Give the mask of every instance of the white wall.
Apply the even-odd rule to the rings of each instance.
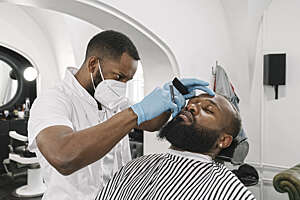
[[[248,0],[221,0],[224,9],[225,15],[224,14],[226,25],[228,26],[228,30],[230,38],[230,45],[233,50],[232,53],[231,58],[234,63],[233,65],[225,66],[228,74],[234,86],[236,86],[237,93],[241,100],[241,103],[248,103],[249,97],[249,91],[248,93],[249,85],[249,78],[248,74],[249,74],[248,62],[247,43],[248,25],[247,21],[248,17],[248,11],[247,13],[248,5]],[[238,85],[235,84],[238,83]]]
[[[40,86],[46,88],[52,85],[58,80],[58,71],[56,67],[57,63],[56,60],[55,55],[47,37],[43,32],[37,23],[36,23],[20,8],[16,6],[4,3],[0,3],[0,25],[1,29],[0,40],[0,44],[6,47],[11,48],[16,51],[23,55],[27,58],[33,63],[34,67],[38,68],[39,74],[47,74],[40,83]]]
[[[250,147],[248,157],[247,155],[247,160],[258,164],[260,153],[260,109],[259,105],[260,101],[258,94],[253,95],[251,92],[252,88],[254,67],[250,68],[249,64],[251,59],[248,49],[249,39],[251,37],[254,42],[256,48],[256,42],[258,34],[251,34],[252,32],[249,28],[250,24],[259,24],[259,20],[255,21],[251,16],[249,10],[251,6],[248,5],[253,2],[249,2],[246,0],[221,0],[225,11],[226,24],[227,23],[230,35],[233,58],[234,65],[230,66],[227,66],[227,72],[235,88],[240,99],[240,107],[244,129],[249,139],[249,143]],[[263,12],[259,15],[262,16]]]
[[[179,64],[179,69],[183,77],[194,76],[207,80],[209,80],[211,68],[217,60],[225,65],[231,65],[232,61],[230,57],[232,52],[226,22],[224,18],[224,11],[219,0],[194,0],[187,2],[175,2],[171,0],[161,1],[157,0],[151,1],[145,1],[133,0],[129,5],[126,1],[108,0],[104,0],[102,1],[120,10],[144,25],[164,41],[172,50]]]
[[[57,67],[59,71],[60,78],[63,78],[65,73],[65,69],[70,66],[79,68],[83,62],[86,48],[87,44],[91,37],[100,32],[102,30],[84,21],[72,16],[58,12],[53,11],[49,10],[36,8],[28,7],[23,6],[22,9],[37,22],[41,28],[48,37],[51,44],[56,57],[57,63]]]
[[[260,130],[255,135],[253,143],[255,149],[260,149],[260,156],[256,157],[262,163],[257,166],[261,172],[261,177],[265,184],[260,188],[255,188],[258,195],[261,188],[263,192],[259,199],[288,199],[287,194],[281,194],[275,191],[272,184],[272,180],[275,174],[300,162],[300,157],[297,151],[299,145],[300,137],[297,133],[297,124],[300,117],[298,110],[300,104],[297,98],[299,98],[298,92],[299,88],[298,80],[300,57],[300,52],[298,46],[300,42],[299,36],[300,32],[299,14],[300,2],[296,0],[273,0],[268,8],[265,10],[263,20],[260,27],[260,35],[258,37],[256,52],[256,61],[254,61],[253,77],[250,93],[252,97],[252,105],[245,109],[250,114],[248,119],[253,118],[248,125],[253,127],[260,126]],[[275,100],[274,88],[267,86],[263,86],[262,73],[263,75],[263,54],[268,54],[270,53],[287,53],[287,63],[286,86],[279,86],[279,99]],[[256,162],[256,158],[250,161]]]
[[[271,2],[273,0],[250,0],[252,1],[248,1],[248,23],[246,23],[248,27],[246,30],[247,30],[247,34],[245,34],[247,42],[247,49],[249,60],[248,66],[249,68],[249,77],[250,81],[253,81],[255,61],[256,53],[257,41],[259,33],[260,26],[262,21],[262,17],[264,13],[265,10]]]
[[[169,80],[172,76],[172,70],[176,75],[178,71],[178,65],[172,52],[166,44],[150,30],[145,27],[134,19],[114,8],[101,2],[96,0],[88,1],[82,1],[66,0],[62,1],[58,0],[41,0],[35,1],[17,0],[19,1],[11,0],[6,0],[10,3],[25,6],[41,8],[47,9],[64,13],[77,17],[105,30],[110,29],[116,30],[124,33],[130,37],[136,45],[141,56],[145,74],[145,91],[150,92],[156,85],[160,85],[164,81],[156,74],[161,74]]]
[[[67,32],[67,27],[64,20],[64,16],[62,14],[51,11],[46,10],[27,7],[22,7],[22,9],[27,15],[31,17],[34,22],[38,24],[43,33],[47,38],[51,46],[51,48],[55,57],[56,62],[56,66],[52,66],[53,68],[57,68],[59,75],[59,79],[63,78],[65,68],[68,66],[75,66],[75,61],[69,35]],[[42,81],[45,74],[40,74]]]
[[[76,66],[80,67],[82,64],[85,58],[86,48],[90,39],[95,35],[103,30],[95,26],[77,18],[68,15],[64,17],[64,20],[68,28],[67,32],[70,39],[70,41],[72,45],[74,56],[76,62]]]
[[[264,138],[265,156],[265,162],[275,164],[279,164],[285,166],[291,166],[300,162],[300,155],[296,150],[299,146],[300,138],[298,127],[300,116],[299,86],[299,78],[300,70],[299,66],[300,62],[300,52],[299,48],[300,40],[299,36],[300,34],[300,12],[299,14],[300,2],[297,0],[274,0],[266,12],[264,31],[265,32],[263,48],[265,54],[282,52],[287,54],[287,63],[286,86],[279,86],[279,99],[274,101],[274,89],[271,87],[265,86],[264,100],[265,120]]]
[[[80,67],[84,59],[86,46],[90,38],[95,34],[102,30],[86,22],[74,17],[61,13],[42,9],[23,6],[17,6],[12,4],[0,3],[0,23],[1,27],[0,44],[17,51],[30,60],[39,71],[38,86],[42,90],[53,86],[64,77],[65,69],[70,66]]]

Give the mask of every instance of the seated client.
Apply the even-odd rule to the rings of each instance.
[[[183,110],[161,130],[158,136],[170,142],[171,146],[168,153],[153,154],[143,156],[130,162],[118,171],[98,195],[96,199],[101,200],[139,200],[143,199],[160,200],[192,200],[199,199],[222,200],[228,199],[237,200],[251,200],[256,198],[252,194],[239,180],[235,175],[222,164],[214,161],[214,159],[223,148],[227,148],[238,134],[241,127],[241,120],[239,114],[233,105],[226,99],[219,95],[213,97],[203,94],[191,99]]]

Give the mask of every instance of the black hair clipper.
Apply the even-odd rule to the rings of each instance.
[[[188,90],[182,83],[179,79],[175,77],[172,82],[173,86],[183,95],[185,95],[189,93]]]

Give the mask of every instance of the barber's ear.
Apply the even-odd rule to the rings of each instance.
[[[97,57],[96,56],[92,56],[88,58],[88,67],[89,73],[93,73],[97,70],[98,66],[98,62],[99,62]]]
[[[219,144],[219,148],[224,149],[230,146],[232,142],[233,138],[231,135],[224,133],[224,134],[220,136],[218,144]]]

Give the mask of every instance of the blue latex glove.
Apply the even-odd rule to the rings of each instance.
[[[211,89],[207,87],[209,84],[210,83],[197,79],[181,79],[180,81],[182,82],[184,86],[186,86],[189,92],[189,94],[184,95],[185,99],[187,99],[191,98],[195,96],[195,90],[201,90],[207,93],[211,96],[215,96],[215,94]]]
[[[156,88],[156,89],[152,91],[149,95],[145,96],[143,100],[140,102],[131,106],[131,109],[136,113],[138,117],[138,121],[137,124],[139,125],[145,121],[150,120],[158,116],[167,111],[173,111],[178,110],[178,109],[176,104],[172,102],[170,92],[167,91],[161,88]]]
[[[173,88],[174,90],[175,102],[177,105],[177,110],[176,110],[172,113],[172,117],[175,117],[181,110],[185,105],[187,99],[189,99],[195,96],[196,94],[195,90],[199,89],[207,93],[212,96],[216,95],[215,94],[212,90],[207,87],[210,84],[206,82],[198,79],[189,79],[185,78],[187,79],[182,79],[180,80],[185,87],[187,88],[189,93],[185,95],[182,95],[174,86]],[[163,87],[166,91],[170,92],[170,88],[169,85],[173,84],[170,82],[168,83],[166,83]]]

